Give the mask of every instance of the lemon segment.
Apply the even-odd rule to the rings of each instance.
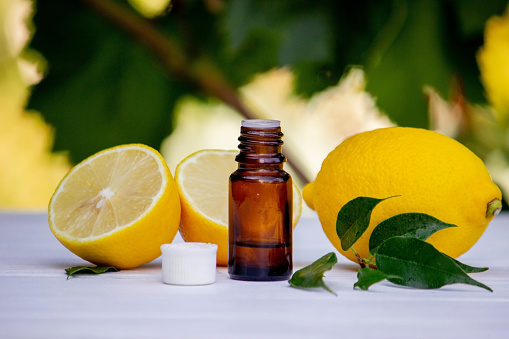
[[[221,266],[226,266],[228,261],[228,194],[229,176],[238,168],[235,158],[239,151],[231,150],[201,150],[190,155],[179,163],[176,169],[175,178],[181,199],[182,215],[180,229],[180,233],[184,241],[212,243],[218,245],[217,264]],[[293,188],[293,226],[295,227],[300,217],[302,210],[302,195],[294,183]]]
[[[74,253],[86,260],[99,265],[113,266],[120,269],[132,268],[151,261],[160,255],[160,246],[173,240],[180,222],[180,204],[175,182],[164,160],[158,152],[147,146],[139,144],[130,144],[107,149],[90,157],[74,167],[59,184],[49,204],[49,221],[50,229],[60,242]]]

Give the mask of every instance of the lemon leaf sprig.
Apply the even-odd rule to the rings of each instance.
[[[439,288],[446,285],[460,283],[477,286],[493,292],[491,288],[471,278],[468,274],[486,271],[488,267],[475,267],[464,264],[439,251],[425,240],[438,231],[458,226],[446,223],[430,215],[422,213],[402,213],[389,218],[379,223],[370,235],[369,244],[370,258],[361,258],[352,246],[365,232],[368,228],[372,212],[377,205],[388,198],[380,199],[368,197],[357,197],[343,206],[337,216],[336,229],[343,251],[353,250],[361,267],[358,272],[354,288],[368,290],[371,285],[386,280],[395,284],[414,288],[429,289]],[[292,287],[307,288],[322,287],[334,294],[323,282],[323,273],[332,268],[336,262],[328,261],[332,256],[333,252],[319,259],[310,265],[296,272],[289,282]]]
[[[492,292],[491,288],[469,277],[466,273],[475,273],[484,271],[489,268],[480,268],[468,266],[438,251],[431,245],[419,239],[410,237],[392,237],[384,242],[376,256],[378,269],[374,269],[367,267],[359,269],[357,277],[358,281],[354,284],[354,288],[358,288],[364,290],[368,290],[370,286],[386,279],[391,282],[400,285],[410,287],[427,289],[432,288],[438,288],[448,284],[461,283],[468,284],[481,287]],[[421,259],[426,257],[426,261]]]
[[[489,287],[469,277],[468,273],[482,272],[488,269],[468,266],[450,257],[439,251],[432,245],[424,241],[434,233],[447,228],[456,227],[456,225],[446,223],[429,215],[421,213],[403,213],[384,220],[375,227],[369,239],[370,258],[360,258],[357,254],[362,271],[358,275],[358,282],[353,286],[363,289],[368,289],[372,284],[386,279],[391,282],[400,285],[417,288],[438,288],[449,284],[462,283],[478,286],[492,291]],[[347,220],[351,226],[346,233],[337,228],[337,233],[343,245],[343,236],[349,238],[349,234],[356,234],[357,239],[361,237],[368,227],[372,211],[378,204],[373,204],[373,198],[367,197],[359,197],[350,201],[338,212],[337,225]],[[353,207],[360,209],[363,213],[357,213],[358,219],[352,218],[352,214],[346,215]],[[370,272],[369,269],[378,269],[379,273]],[[376,199],[380,202],[386,199]],[[370,263],[376,261],[376,266]],[[352,246],[350,248],[356,253]]]

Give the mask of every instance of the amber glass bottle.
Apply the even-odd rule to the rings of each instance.
[[[275,120],[264,120],[253,119],[242,121],[239,149],[240,153],[235,157],[239,167],[230,177],[229,190],[229,254],[228,271],[231,278],[242,280],[271,281],[289,279],[292,273],[292,210],[293,206],[292,179],[290,175],[283,170],[283,164],[286,159],[282,152],[282,136],[280,122]]]

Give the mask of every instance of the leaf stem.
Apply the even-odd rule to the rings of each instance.
[[[366,263],[364,259],[357,253],[353,247],[349,248],[351,249],[355,256],[361,268],[366,268]]]
[[[367,265],[371,265],[373,260],[374,260],[374,257],[371,253],[368,258],[364,260],[368,260],[366,262]]]
[[[486,217],[488,218],[496,216],[499,214],[502,208],[502,202],[498,199],[497,198],[488,203],[487,208]]]

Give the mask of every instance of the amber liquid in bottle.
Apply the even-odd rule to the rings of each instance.
[[[285,280],[289,279],[292,273],[292,227],[293,189],[291,176],[282,169],[285,158],[281,151],[283,143],[280,122],[273,120],[254,120],[242,120],[239,150],[236,160],[239,168],[230,176],[229,189],[229,253],[228,272],[231,278],[241,280],[268,281]]]

